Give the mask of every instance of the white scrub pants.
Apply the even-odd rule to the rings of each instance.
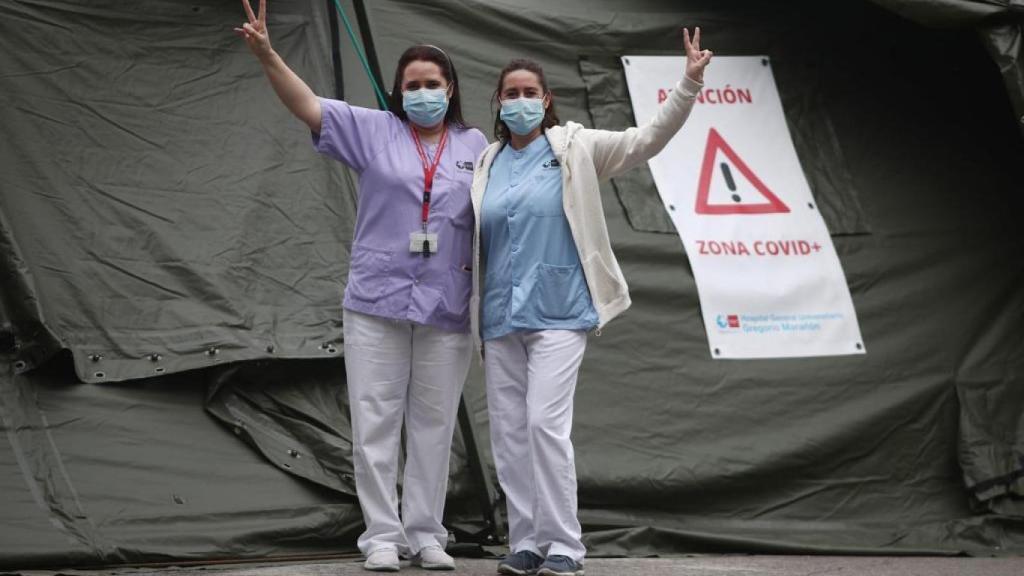
[[[586,332],[561,329],[517,332],[485,342],[485,369],[492,447],[499,481],[507,499],[510,549],[513,553],[528,550],[543,556],[564,555],[582,563],[586,551],[581,542],[581,529],[577,516],[577,487],[573,447],[570,437],[573,413],[573,399],[579,367],[586,347]]]
[[[356,487],[367,530],[358,538],[358,546],[365,556],[380,548],[392,548],[401,553],[414,554],[426,546],[446,547],[448,534],[442,523],[448,478],[450,449],[459,401],[470,363],[472,342],[468,333],[454,333],[427,326],[377,317],[344,310],[344,347],[353,438],[353,458]],[[398,509],[397,476],[403,418],[406,426],[406,455],[400,518]]]

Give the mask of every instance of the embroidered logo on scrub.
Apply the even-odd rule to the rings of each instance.
[[[542,164],[543,169],[560,169],[560,161],[556,158],[554,158]]]
[[[457,169],[470,172],[474,171],[474,161],[456,161],[455,165]]]

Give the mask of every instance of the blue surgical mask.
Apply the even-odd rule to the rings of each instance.
[[[420,89],[403,92],[403,107],[410,121],[421,127],[431,127],[440,123],[445,117],[448,106],[447,94],[445,89]]]
[[[545,114],[542,98],[517,98],[502,101],[500,114],[500,118],[508,127],[511,132],[522,136],[530,133],[541,124]]]

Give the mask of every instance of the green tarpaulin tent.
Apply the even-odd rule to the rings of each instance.
[[[339,3],[372,72],[390,79],[398,54],[415,42],[445,47],[458,67],[468,121],[489,133],[496,73],[513,56],[533,57],[544,65],[563,119],[614,130],[634,124],[619,55],[681,53],[680,27],[702,25],[705,45],[719,54],[769,56],[796,149],[842,261],[869,353],[860,357],[716,362],[709,357],[692,271],[645,167],[601,189],[608,225],[633,297],[634,307],[590,341],[577,393],[574,437],[585,542],[594,556],[706,552],[1002,554],[1024,552],[1024,105],[1024,4],[1010,1],[703,1],[376,0]],[[254,59],[230,30],[244,18],[235,0],[14,0],[0,3],[0,426],[0,568],[274,557],[351,552],[362,524],[352,479],[340,318],[354,216],[354,174],[313,152],[307,131],[278,102]],[[317,93],[375,108],[377,100],[332,0],[270,0],[269,26],[276,48]],[[447,522],[458,542],[496,542],[499,535],[482,376],[475,366],[466,387],[464,421],[454,447]]]

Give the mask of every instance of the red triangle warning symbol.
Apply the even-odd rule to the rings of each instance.
[[[698,186],[695,213],[709,215],[789,213],[790,209],[762,182],[725,141],[715,129],[711,127],[708,137]],[[732,198],[736,203],[722,203],[708,204],[712,180],[716,172],[716,160],[718,151],[721,151],[763,198],[766,202],[756,203],[743,202],[739,195],[733,193]],[[721,175],[730,191],[736,189],[736,184],[728,165],[723,162],[721,166]]]

